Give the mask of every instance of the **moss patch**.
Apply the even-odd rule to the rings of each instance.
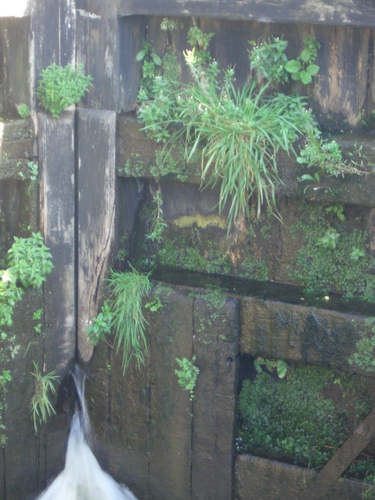
[[[341,205],[327,205],[308,203],[301,203],[299,207],[300,215],[299,221],[290,228],[295,238],[301,240],[302,244],[296,255],[289,272],[294,281],[303,286],[307,292],[317,294],[342,293],[345,298],[358,298],[367,302],[375,302],[375,277],[372,273],[375,269],[375,261],[368,251],[369,247],[368,233],[353,227],[346,217],[345,212],[345,207]],[[361,220],[354,221],[357,226],[361,224]],[[361,215],[356,218],[361,219]]]
[[[266,372],[257,375],[255,379],[244,381],[238,402],[238,413],[239,421],[237,433],[237,452],[248,453],[307,467],[321,467],[325,464],[371,410],[373,402],[360,378],[354,375],[335,373],[327,369],[309,366],[299,366],[289,368],[287,377],[282,380],[276,380]]]

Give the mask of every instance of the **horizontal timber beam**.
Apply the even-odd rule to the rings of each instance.
[[[265,1],[251,0],[154,0],[118,0],[118,16],[140,15],[163,16],[189,16],[219,18],[265,22],[284,22],[308,24],[345,25],[347,26],[370,27],[375,27],[375,8],[367,4],[364,0],[357,2],[353,0],[319,0],[315,1],[309,0],[271,0]]]

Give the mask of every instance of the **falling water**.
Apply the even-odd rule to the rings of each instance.
[[[90,423],[85,403],[84,392],[84,373],[76,366],[72,373],[76,385],[78,400],[78,407],[73,416],[69,435],[64,469],[44,492],[37,499],[39,500],[137,500],[128,488],[115,482],[113,478],[101,469],[88,443],[90,436]]]

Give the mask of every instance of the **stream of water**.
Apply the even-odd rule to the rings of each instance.
[[[84,397],[84,373],[76,366],[72,373],[76,385],[78,401],[77,408],[72,418],[69,435],[64,469],[43,493],[39,496],[37,500],[138,500],[126,486],[118,484],[113,478],[102,470],[89,446],[90,432],[90,423]]]

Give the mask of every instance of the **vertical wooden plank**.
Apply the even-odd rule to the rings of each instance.
[[[48,277],[44,287],[45,295],[46,351],[46,371],[56,370],[62,374],[75,356],[75,288],[74,280],[75,272],[75,237],[74,233],[75,215],[74,175],[75,171],[74,136],[74,111],[65,111],[57,120],[45,114],[38,114],[39,144],[39,165],[41,173],[41,225],[46,244],[50,249],[55,267]]]
[[[113,233],[115,202],[115,147],[116,113],[111,111],[79,108],[78,112],[77,131],[78,168],[77,175],[78,190],[77,211],[79,237],[77,242],[78,248],[78,321],[77,330],[79,355],[84,361],[88,361],[92,354],[92,347],[87,339],[86,332],[87,326],[90,320],[97,315],[99,305],[104,285],[113,239]]]
[[[140,370],[132,359],[124,375],[122,371],[122,351],[116,355],[112,350],[111,356],[110,377],[110,410],[109,414],[110,436],[109,442],[110,446],[110,456],[111,472],[116,479],[125,483],[138,498],[147,500],[149,491],[148,458],[149,438],[148,434],[149,416],[149,360],[148,356],[145,363]]]
[[[363,108],[367,91],[368,79],[367,74],[370,30],[339,26],[316,26],[314,29],[316,38],[321,44],[317,63],[320,67],[319,75],[315,78],[314,95],[323,114],[334,115],[335,122],[346,118],[351,126],[356,125],[358,116]],[[336,123],[329,123],[329,118],[325,125],[332,129]]]
[[[193,422],[192,470],[192,498],[203,500],[228,500],[233,498],[234,489],[233,480],[234,424],[237,365],[239,311],[237,299],[228,298],[226,301],[224,295],[224,302],[221,307],[207,299],[199,298],[194,300],[194,324],[196,365],[200,368],[200,372],[195,390]]]
[[[74,362],[76,345],[75,302],[75,190],[75,179],[74,127],[75,111],[65,111],[57,120],[45,114],[38,114],[39,156],[39,166],[41,174],[40,199],[41,207],[41,226],[45,241],[52,254],[54,267],[44,286],[45,342],[45,369],[47,373],[55,369],[60,376],[64,376]],[[67,423],[63,414],[49,423],[44,442],[40,447],[40,452],[43,457],[43,462],[40,466],[41,479],[53,477],[60,471],[64,462],[66,445]]]
[[[176,358],[192,358],[192,302],[187,292],[174,287],[164,302],[165,306],[154,313],[150,319],[150,366],[151,382],[150,405],[150,498],[157,500],[184,500],[190,498],[191,414],[190,394],[178,385],[178,379],[174,372],[177,367]]]

